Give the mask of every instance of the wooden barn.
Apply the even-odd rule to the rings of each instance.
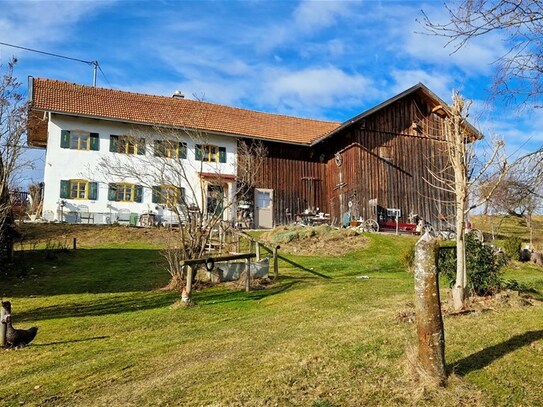
[[[257,226],[270,226],[269,219],[259,214],[260,209],[267,201],[258,195],[270,193],[274,225],[288,223],[304,212],[330,214],[330,219],[341,225],[347,212],[353,218],[374,219],[384,221],[395,213],[392,209],[400,210],[400,222],[410,222],[417,215],[439,228],[446,228],[445,222],[453,216],[452,195],[433,185],[430,172],[446,169],[448,165],[443,142],[443,119],[448,109],[447,105],[424,85],[419,84],[342,124],[332,131],[307,143],[292,143],[266,142],[268,155],[258,177],[255,214]]]

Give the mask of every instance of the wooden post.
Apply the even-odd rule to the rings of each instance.
[[[255,251],[256,255],[256,261],[260,261],[261,257],[260,259],[260,243],[257,241],[255,241],[256,247]]]
[[[75,237],[73,239],[73,250],[76,250],[77,248],[77,241]]]
[[[247,258],[246,261],[246,281],[245,279],[246,287],[245,285],[246,292],[250,292],[251,280],[250,266],[251,262],[250,263],[250,258]]]
[[[193,269],[191,265],[187,266],[186,286],[182,293],[182,300],[185,304],[186,305],[190,305],[191,303],[192,280],[193,278]]]
[[[418,359],[424,375],[440,385],[444,385],[447,378],[445,360],[445,341],[438,282],[437,258],[439,247],[436,239],[427,232],[420,238],[415,247],[415,305],[417,320],[418,342]]]
[[[236,234],[236,253],[240,253],[240,235],[238,234]]]
[[[274,276],[274,280],[277,280],[278,278],[278,249],[281,247],[278,245],[273,248],[273,258]]]
[[[7,329],[7,325],[3,323],[6,316],[10,314],[11,312],[11,306],[10,302],[2,302],[1,304],[0,319],[0,347],[3,347],[7,345],[6,335]]]

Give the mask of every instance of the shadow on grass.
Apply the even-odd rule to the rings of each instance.
[[[502,343],[486,348],[467,357],[459,360],[449,365],[449,369],[458,375],[463,376],[473,371],[479,370],[487,366],[493,362],[509,353],[528,345],[543,338],[543,330],[536,331],[529,331],[523,334],[514,336]]]
[[[0,276],[3,280],[0,290],[0,295],[4,297],[31,296],[46,296],[68,294],[99,293],[115,293],[139,291],[148,291],[166,285],[170,277],[168,273],[158,250],[148,249],[80,249],[76,250],[62,250],[52,254],[45,250],[32,250],[16,253],[16,268],[11,275]]]
[[[125,295],[116,295],[104,298],[104,297],[97,298],[96,301],[82,302],[67,302],[60,305],[38,308],[31,311],[18,313],[14,310],[13,314],[17,317],[15,323],[27,321],[33,321],[76,317],[97,316],[116,314],[146,310],[165,307],[174,303],[179,294],[174,292],[168,293],[152,292],[154,293],[135,293],[129,297]]]
[[[278,258],[291,265],[303,271],[305,271],[322,278],[327,279],[331,279],[332,277],[326,275],[318,272],[312,269],[309,269],[300,264],[293,261],[283,256],[279,255]]]
[[[194,295],[195,302],[201,305],[207,305],[232,302],[249,301],[257,301],[283,292],[293,287],[293,286],[299,282],[293,281],[276,287],[272,287],[268,289],[255,290],[248,293],[244,291],[224,291],[217,293],[205,293]]]
[[[98,337],[94,337],[82,339],[78,339],[62,341],[51,342],[49,343],[43,343],[33,344],[30,346],[37,347],[43,347],[57,345],[66,344],[70,344],[74,343],[83,342],[93,341],[107,339],[111,337],[109,336],[96,336]]]

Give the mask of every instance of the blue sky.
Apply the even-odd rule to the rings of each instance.
[[[517,110],[489,100],[493,63],[507,48],[498,34],[483,38],[451,55],[453,48],[445,48],[445,39],[421,34],[423,28],[417,21],[424,11],[438,22],[447,17],[442,2],[399,1],[181,1],[0,1],[0,41],[89,61],[98,60],[104,74],[98,73],[98,86],[167,96],[180,89],[186,96],[202,98],[207,101],[263,111],[343,122],[421,81],[448,103],[454,88],[475,102],[469,119],[487,135],[499,135],[504,138],[509,152],[531,151],[543,145],[543,135],[539,132],[543,119],[540,109]],[[26,84],[27,76],[51,78],[92,85],[92,67],[85,64],[24,51],[0,45],[0,63],[4,64],[13,56],[19,58],[15,74]],[[33,152],[37,165],[36,170],[27,174],[27,179],[41,180],[44,153]]]

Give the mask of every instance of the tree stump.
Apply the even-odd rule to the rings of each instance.
[[[415,247],[415,307],[417,319],[418,343],[418,362],[424,376],[439,385],[444,386],[447,378],[445,360],[445,340],[438,282],[437,257],[439,247],[436,239],[426,233],[420,238]]]

